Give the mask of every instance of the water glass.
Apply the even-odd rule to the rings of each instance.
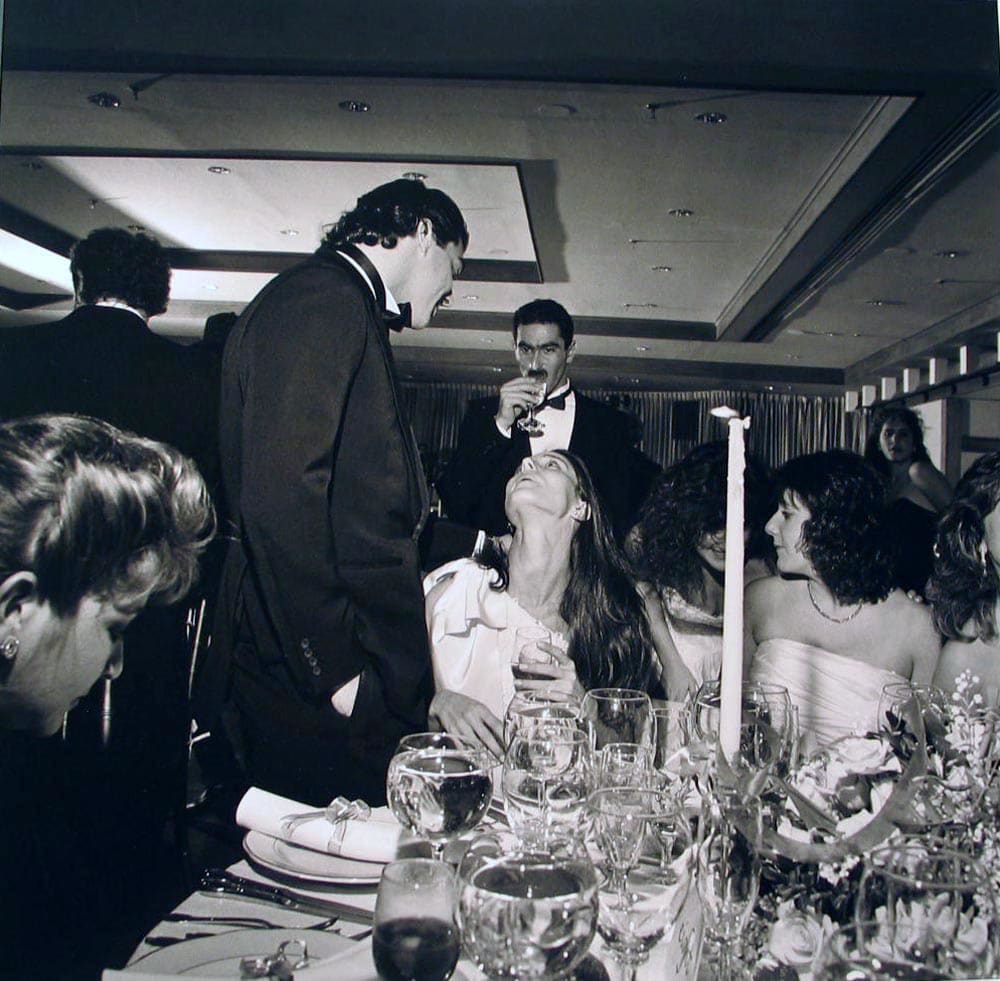
[[[599,750],[609,743],[638,743],[644,745],[652,745],[652,706],[648,695],[640,690],[613,688],[591,689],[585,694],[582,704],[583,718],[590,736],[591,745],[594,750]]]
[[[511,829],[523,843],[544,848],[553,841],[568,837],[583,838],[581,825],[590,784],[590,749],[586,734],[574,724],[568,727],[562,720],[544,720],[522,725],[510,741],[502,772],[501,784],[506,813]]]
[[[379,977],[388,981],[446,981],[453,973],[460,954],[460,939],[456,921],[457,893],[454,875],[447,864],[428,859],[407,859],[388,864],[383,871],[376,900],[372,946],[374,961]]]
[[[584,850],[555,849],[555,854],[524,851],[494,855],[485,850],[460,867],[459,920],[465,954],[490,978],[557,979],[568,977],[586,954],[595,935],[598,913],[598,876]]]
[[[529,666],[549,665],[554,661],[552,655],[541,647],[542,644],[550,645],[552,641],[551,631],[540,625],[526,625],[517,628],[515,634],[515,649],[516,657],[512,662],[511,667],[515,678],[529,678],[533,677]],[[526,665],[530,670],[523,670]]]
[[[665,935],[676,911],[672,908],[676,892],[660,879],[643,871],[633,870],[627,875],[624,893],[611,889],[601,891],[597,929],[606,947],[623,967],[627,981],[634,981],[638,968],[647,961],[651,950]]]
[[[571,728],[579,727],[582,719],[582,709],[580,699],[573,694],[554,690],[546,691],[531,689],[516,693],[506,709],[504,721],[505,742],[509,744],[511,739],[522,723],[532,724],[539,721],[551,721],[560,722]]]
[[[457,749],[444,746],[398,751],[390,761],[387,776],[387,796],[390,808],[402,825],[417,835],[429,839],[435,859],[441,859],[447,842],[476,827],[488,808],[492,794],[491,760],[484,751],[472,748],[460,741]]]

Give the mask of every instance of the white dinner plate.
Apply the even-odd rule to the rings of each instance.
[[[274,955],[280,943],[287,940],[304,940],[307,946],[309,966],[338,954],[348,951],[358,943],[333,932],[288,929],[255,929],[230,931],[214,936],[183,941],[154,951],[128,967],[127,972],[199,977],[232,979],[240,977],[240,962],[244,957]]]
[[[311,882],[340,885],[377,885],[384,867],[383,863],[357,860],[327,854],[298,846],[256,831],[248,831],[243,842],[244,850],[251,861],[271,871]]]

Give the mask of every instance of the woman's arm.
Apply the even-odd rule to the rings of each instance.
[[[930,461],[915,461],[910,465],[908,473],[913,484],[923,493],[939,513],[945,510],[950,503],[953,495],[952,487],[946,477]]]
[[[670,634],[663,612],[662,604],[657,590],[648,583],[640,582],[637,587],[644,602],[647,619],[659,666],[662,685],[669,700],[683,700],[689,692],[693,692],[697,686],[694,677],[684,664]]]

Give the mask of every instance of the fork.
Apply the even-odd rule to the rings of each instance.
[[[341,918],[336,915],[312,924],[304,926],[294,926],[287,924],[273,922],[262,918],[235,915],[231,916],[219,916],[178,913],[170,913],[163,918],[164,922],[211,923],[240,926],[244,926],[248,928],[267,929],[326,930],[337,922]]]

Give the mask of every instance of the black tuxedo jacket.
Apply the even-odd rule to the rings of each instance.
[[[333,255],[317,254],[274,279],[242,314],[227,342],[222,367],[221,448],[225,486],[238,537],[227,559],[220,605],[223,621],[216,656],[235,658],[238,703],[245,732],[256,732],[258,756],[290,739],[287,769],[340,756],[339,786],[315,786],[322,774],[293,783],[263,776],[273,790],[322,801],[339,792],[371,798],[384,791],[385,764],[401,730],[424,726],[431,679],[417,542],[427,513],[427,489],[416,445],[400,399],[388,333],[370,289],[353,268]],[[346,720],[330,706],[330,694],[359,673],[362,677],[353,715]],[[365,777],[371,786],[359,786],[355,778]]]
[[[436,485],[448,518],[481,528],[492,534],[502,534],[508,527],[504,504],[506,483],[530,451],[530,438],[515,425],[510,439],[500,433],[495,422],[500,398],[496,396],[470,402],[460,430],[456,450]],[[615,529],[620,534],[627,530],[632,518],[633,496],[630,485],[629,453],[631,445],[630,420],[621,412],[576,392],[576,411],[569,449],[582,458],[589,470]]]

